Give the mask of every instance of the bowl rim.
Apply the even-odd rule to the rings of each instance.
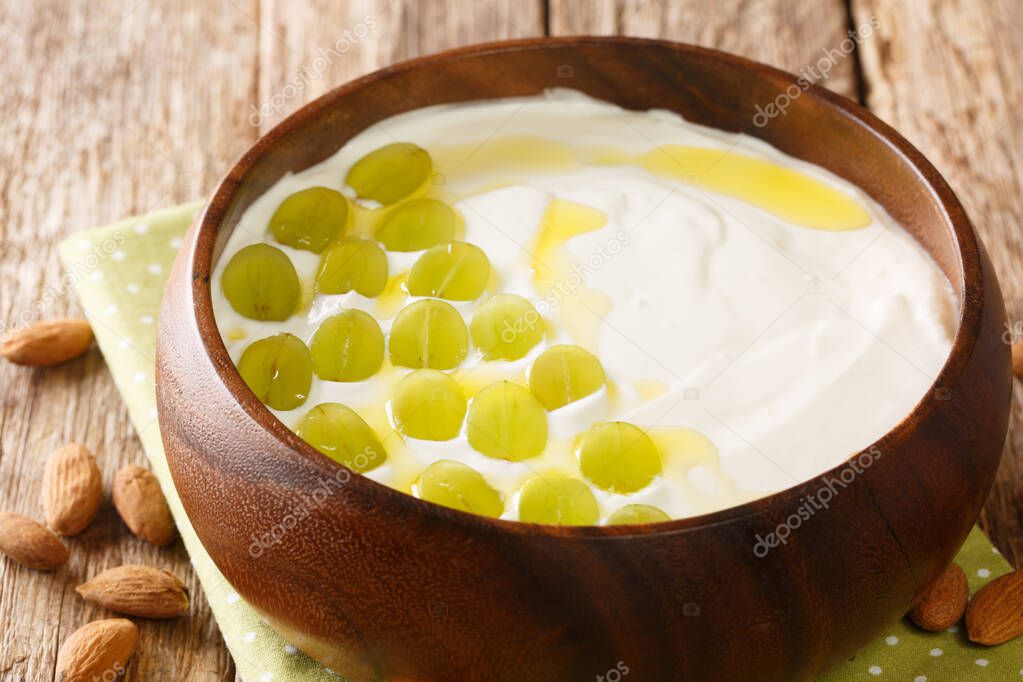
[[[555,538],[608,538],[683,533],[733,522],[789,505],[851,465],[861,455],[891,448],[909,437],[914,423],[928,417],[937,407],[929,397],[941,386],[953,386],[969,359],[978,340],[981,325],[983,297],[970,295],[984,287],[980,241],[965,211],[951,187],[924,155],[890,126],[858,103],[813,83],[802,94],[820,100],[840,114],[866,128],[901,159],[930,194],[941,220],[951,233],[960,281],[950,283],[958,295],[959,315],[951,349],[934,381],[913,408],[888,432],[828,470],[776,492],[733,506],[698,515],[647,524],[560,526],[487,517],[453,509],[415,497],[355,472],[325,456],[300,438],[255,397],[240,376],[219,333],[201,333],[203,329],[217,330],[212,301],[213,253],[219,228],[239,185],[277,142],[309,118],[314,118],[351,93],[371,86],[396,74],[422,69],[462,58],[511,51],[581,46],[610,48],[653,47],[720,62],[731,67],[753,71],[758,77],[787,85],[797,82],[797,76],[778,68],[723,51],[675,41],[623,36],[596,36],[582,35],[515,39],[472,44],[395,63],[338,86],[300,107],[259,138],[222,176],[197,218],[185,260],[193,298],[193,320],[198,326],[201,343],[221,383],[251,419],[307,464],[330,476],[347,470],[352,482],[366,486],[373,495],[389,499],[413,513],[421,513],[449,523],[485,531]],[[198,276],[197,269],[209,273],[208,277]]]

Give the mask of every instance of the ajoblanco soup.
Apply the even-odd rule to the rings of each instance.
[[[325,162],[279,181],[247,209],[215,271],[214,300],[218,326],[244,380],[280,419],[325,455],[398,490],[453,508],[494,517],[552,524],[642,523],[706,513],[778,491],[834,467],[899,423],[925,394],[948,355],[957,313],[949,284],[921,247],[860,189],[818,167],[787,156],[759,140],[694,125],[666,111],[631,112],[568,90],[535,97],[431,107],[384,120],[359,134]]]

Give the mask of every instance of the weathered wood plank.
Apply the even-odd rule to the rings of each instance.
[[[847,14],[844,0],[827,0],[816,2],[725,0],[709,3],[698,0],[599,0],[592,2],[577,2],[573,0],[550,0],[549,20],[551,35],[586,34],[623,34],[687,42],[735,53],[797,73],[814,66],[831,50],[833,66],[825,67],[829,77],[819,83],[848,96],[856,96],[856,75],[855,58],[851,53],[835,54],[847,36]]]
[[[71,295],[32,311],[45,285],[61,275],[54,246],[67,233],[153,208],[193,199],[209,189],[232,158],[257,137],[243,114],[255,91],[255,24],[230,2],[211,12],[206,2],[148,3],[128,0],[104,3],[12,2],[0,6],[0,34],[6,50],[0,73],[0,320],[53,316],[79,311]],[[69,541],[73,559],[55,575],[37,573],[0,559],[0,680],[51,680],[58,646],[76,627],[108,613],[83,603],[73,587],[105,567],[128,561],[165,567],[186,580],[194,599],[193,615],[172,622],[140,621],[139,651],[128,671],[127,680],[232,680],[233,668],[180,543],[164,550],[147,546],[129,534],[109,504],[86,534]],[[64,441],[77,439],[96,451],[108,491],[114,473],[120,465],[145,459],[120,399],[97,351],[83,359],[52,371],[31,371],[4,364],[0,371],[0,507],[40,518],[40,477],[45,456]]]
[[[400,60],[476,42],[543,35],[543,0],[484,0],[469,3],[456,0],[361,0],[343,3],[321,1],[297,4],[284,0],[261,0],[261,19],[265,28],[259,36],[260,72],[257,114],[253,118],[264,132],[307,101],[349,80]]]
[[[919,147],[945,176],[964,203],[993,260],[1004,293],[1010,320],[1023,332],[1023,170],[1018,160],[1023,144],[1020,123],[1023,94],[1019,73],[1023,58],[1023,4],[1009,0],[964,3],[924,0],[917,2],[893,2],[889,0],[856,0],[852,5],[857,22],[876,16],[879,26],[876,37],[863,45],[862,58],[867,104]],[[998,546],[1019,567],[1023,561],[1023,429],[1010,432],[1001,469],[985,511],[984,525]],[[1023,414],[1023,387],[1017,381],[1012,413],[1016,425]]]

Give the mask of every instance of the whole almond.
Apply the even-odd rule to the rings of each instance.
[[[58,680],[62,682],[93,682],[97,680],[110,680],[119,679],[126,669],[127,664],[135,649],[138,633],[137,628],[131,621],[124,619],[108,619],[91,622],[75,631],[65,640],[58,653],[56,668]]]
[[[189,601],[183,583],[169,572],[141,565],[123,565],[103,572],[75,589],[86,600],[119,613],[149,618],[171,618],[188,613]]]
[[[1018,377],[1023,378],[1023,339],[1014,343],[1011,348],[1012,368],[1014,374]]]
[[[955,563],[951,563],[928,588],[919,603],[910,613],[910,619],[922,629],[933,632],[942,631],[957,623],[962,617],[969,599],[969,587],[966,575],[962,568]]]
[[[0,354],[15,364],[31,366],[50,366],[68,361],[84,353],[90,347],[93,337],[92,328],[86,320],[78,319],[58,319],[36,323],[12,335],[0,345]]]
[[[72,536],[83,531],[93,521],[102,501],[102,478],[94,457],[83,445],[72,443],[60,448],[51,455],[45,467],[42,486],[42,498],[47,524],[61,535]]]
[[[158,546],[166,545],[174,540],[176,531],[173,518],[156,476],[150,470],[134,465],[128,465],[119,470],[115,477],[113,487],[113,503],[127,526],[139,538]]]
[[[59,537],[43,525],[25,516],[7,512],[0,512],[0,551],[18,563],[37,570],[52,570],[66,563],[69,557],[69,552]]]
[[[966,611],[966,622],[969,638],[973,642],[985,645],[997,645],[1011,640],[1023,634],[1023,572],[1018,571],[1001,576],[992,581],[974,595]]]

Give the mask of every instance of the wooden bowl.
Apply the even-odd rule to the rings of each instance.
[[[291,642],[352,680],[581,680],[624,675],[636,680],[808,680],[857,651],[905,613],[924,586],[946,566],[970,530],[993,481],[1006,432],[1011,388],[1009,347],[1001,341],[1006,315],[995,273],[959,201],[933,167],[900,135],[856,104],[816,86],[802,92],[792,75],[721,52],[663,41],[586,37],[528,40],[476,46],[398,64],[342,86],[301,109],[264,137],[228,172],[193,227],[171,277],[160,322],[158,369],[159,422],[176,486],[199,538],[229,582]],[[646,526],[562,528],[502,521],[461,513],[413,498],[345,470],[304,443],[262,405],[241,381],[219,336],[211,305],[210,278],[217,258],[246,207],[285,172],[302,170],[330,156],[357,132],[385,117],[423,106],[476,99],[532,95],[552,86],[571,87],[631,109],[666,108],[698,123],[754,135],[794,156],[819,164],[865,189],[919,240],[943,269],[959,298],[961,317],[950,356],[933,388],[897,427],[842,467],[778,494],[712,514]],[[807,520],[794,516],[805,497],[831,487],[830,505]],[[759,126],[754,114],[792,86],[789,110]],[[782,525],[799,523],[789,537],[771,536]]]

